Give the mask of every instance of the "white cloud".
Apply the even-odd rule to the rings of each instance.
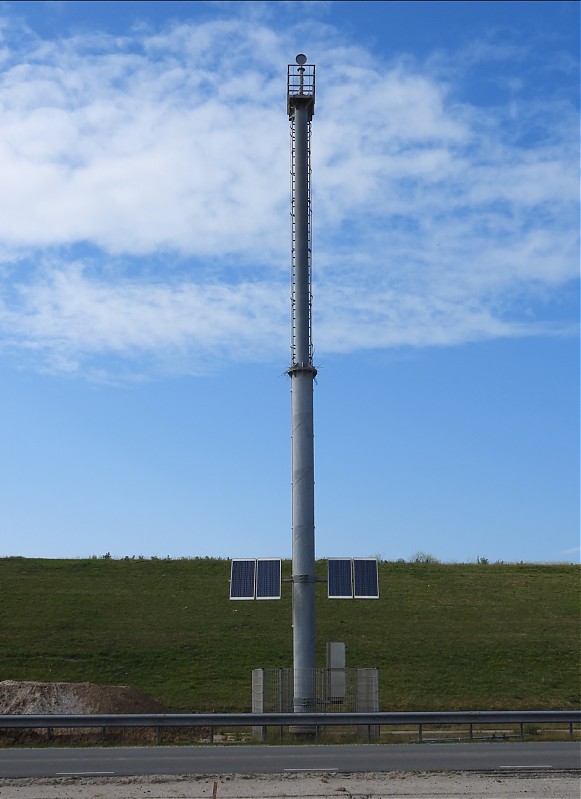
[[[8,56],[0,83],[0,320],[4,350],[32,352],[55,369],[81,369],[88,359],[115,355],[130,361],[146,353],[190,372],[206,368],[214,360],[279,358],[287,350],[288,144],[283,71],[295,33],[233,18],[116,38],[97,33],[48,43],[31,38]],[[574,109],[562,100],[537,102],[482,109],[457,100],[448,70],[446,82],[410,63],[380,64],[356,46],[344,47],[327,26],[319,46],[317,111],[313,125],[315,284],[315,343],[318,351],[350,352],[360,348],[446,344],[559,329],[535,317],[532,305],[577,277],[577,124]],[[476,54],[481,62],[499,54],[488,44]],[[89,255],[77,255],[84,244],[91,247]]]
[[[66,364],[68,370],[78,369],[81,361],[114,355],[137,360],[153,352],[181,370],[193,373],[207,371],[214,361],[256,359],[278,355],[276,343],[286,327],[283,323],[287,308],[283,290],[276,292],[271,284],[246,283],[235,286],[217,283],[201,285],[183,282],[175,284],[132,282],[128,280],[106,281],[91,276],[81,263],[47,269],[42,281],[16,286],[18,311],[0,307],[0,325],[11,334],[7,338],[8,346],[36,350],[40,345],[47,350],[49,367],[60,369]],[[259,341],[263,352],[255,352]]]

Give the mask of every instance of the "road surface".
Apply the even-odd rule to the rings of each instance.
[[[495,743],[450,744],[289,746],[194,746],[91,748],[0,748],[0,778],[24,778],[86,776],[203,775],[213,774],[272,774],[308,771],[324,771],[332,773],[386,772],[393,771],[527,771],[564,771],[581,768],[581,748],[577,742]]]

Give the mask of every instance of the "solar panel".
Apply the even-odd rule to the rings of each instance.
[[[328,560],[328,598],[353,598],[352,577],[352,570],[351,559],[332,558]]]
[[[280,599],[281,595],[281,559],[257,559],[256,594],[256,599]]]
[[[377,560],[373,558],[366,558],[364,559],[353,559],[354,591],[354,598],[379,598],[378,581],[378,569]]]
[[[255,581],[256,563],[255,559],[233,559],[231,565],[230,599],[235,600],[252,600],[255,596]]]

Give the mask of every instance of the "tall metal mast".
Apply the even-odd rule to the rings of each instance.
[[[291,151],[291,365],[287,373],[291,379],[292,429],[292,543],[294,712],[308,712],[315,709],[315,585],[313,384],[317,372],[313,364],[313,350],[311,336],[311,235],[310,138],[315,99],[315,66],[306,64],[306,55],[298,54],[295,65],[288,65],[287,108],[290,121]]]

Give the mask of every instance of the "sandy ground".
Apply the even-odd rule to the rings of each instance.
[[[326,799],[330,797],[350,799],[386,799],[390,797],[406,797],[410,799],[513,799],[520,797],[524,799],[580,799],[580,776],[569,774],[534,774],[417,773],[391,772],[383,774],[307,774],[200,776],[169,777],[79,778],[0,780],[0,799]]]

